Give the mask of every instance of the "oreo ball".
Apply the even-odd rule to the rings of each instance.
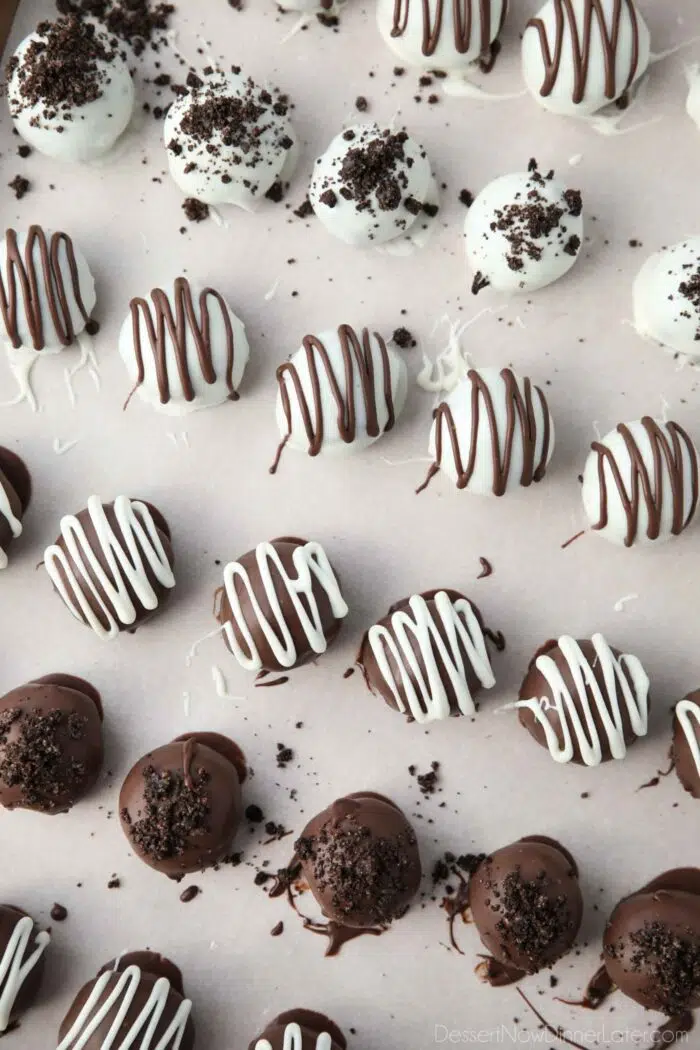
[[[44,972],[45,958],[44,953],[50,941],[49,933],[38,929],[32,918],[23,910],[8,904],[0,904],[0,1036],[12,1027],[34,1003],[40,991]]]
[[[23,528],[22,521],[30,503],[32,489],[29,471],[21,458],[6,448],[0,446],[0,569],[6,568],[8,561],[7,552],[12,542],[21,535]]]
[[[346,1039],[336,1024],[323,1015],[303,1008],[297,1008],[281,1014],[268,1024],[262,1033],[249,1044],[248,1050],[289,1050],[290,1046],[297,1050],[346,1050]]]

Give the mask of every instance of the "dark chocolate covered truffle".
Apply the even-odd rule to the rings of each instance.
[[[492,688],[495,684],[487,643],[491,642],[498,650],[504,647],[503,636],[485,627],[480,611],[468,598],[453,590],[433,590],[407,598],[395,604],[387,615],[366,632],[357,655],[368,689],[382,696],[388,705],[405,714],[408,721],[424,723],[460,714],[473,715],[477,709],[476,698],[482,689]]]
[[[289,670],[323,653],[336,638],[348,608],[342,596],[337,576],[325,552],[319,543],[291,537],[285,537],[262,543],[225,567],[217,618],[223,626],[227,645],[243,668],[259,672]]]
[[[103,504],[98,496],[91,496],[85,509],[61,519],[61,533],[56,542],[45,550],[44,564],[55,588],[74,617],[91,628],[101,638],[115,638],[120,631],[133,631],[147,621],[162,604],[175,584],[173,569],[174,560],[169,527],[160,512],[149,503],[119,495],[112,503]]]
[[[675,1017],[700,1006],[700,870],[695,868],[671,870],[618,903],[607,923],[603,942],[605,966],[612,981],[626,995],[645,1007]]]
[[[295,844],[296,856],[301,864],[302,873],[326,917],[345,926],[361,928],[387,924],[404,913],[419,888],[421,876],[421,864],[415,832],[401,810],[387,798],[367,791],[340,798],[310,821]]]
[[[181,1050],[194,1050],[195,1033],[191,1015],[192,1002],[185,997],[180,970],[171,962],[150,950],[125,954],[106,964],[93,979],[82,987],[65,1016],[59,1031],[59,1050],[103,1050],[107,1047],[149,1047],[166,1050],[177,1047]],[[119,1016],[121,1020],[115,1031],[112,1027]],[[151,1036],[145,1043],[146,1032]]]
[[[12,541],[22,534],[22,521],[31,500],[31,478],[26,466],[20,457],[6,448],[0,447],[0,569],[6,568],[8,563],[7,553]]]
[[[99,693],[87,682],[71,675],[53,674],[30,682],[7,693],[0,701],[0,803],[8,809],[23,808],[51,814],[66,812],[88,792],[96,782],[103,761],[102,726],[102,708]]]
[[[228,852],[243,815],[241,786],[246,774],[244,755],[233,741],[216,733],[199,732],[185,735],[143,756],[128,773],[121,788],[119,803],[122,828],[135,852],[143,861],[157,870],[174,878],[214,865]]]
[[[628,747],[648,731],[649,680],[640,661],[634,656],[622,653],[608,645],[602,634],[594,634],[592,638],[578,641],[568,636],[548,641],[534,656],[521,687],[517,704],[520,721],[540,745],[547,748],[557,763],[570,762],[594,766],[603,761],[625,758]]]
[[[346,1039],[336,1024],[322,1014],[302,1008],[297,1008],[281,1014],[268,1024],[262,1033],[250,1043],[248,1050],[289,1050],[290,1046],[294,1050],[346,1050]]]
[[[0,904],[0,1035],[17,1022],[20,1018],[33,1004],[40,990],[45,963],[44,952],[50,941],[48,932],[38,930],[32,918],[19,908],[6,904]]]
[[[572,947],[581,923],[583,904],[576,865],[571,855],[555,841],[544,837],[531,836],[498,850],[484,859],[471,878],[469,885],[469,903],[473,919],[483,943],[496,961],[510,972],[512,981],[525,974],[532,974],[554,963]]]
[[[688,695],[676,705],[673,724],[672,756],[676,773],[683,787],[695,798],[700,798],[700,690],[696,690]]]

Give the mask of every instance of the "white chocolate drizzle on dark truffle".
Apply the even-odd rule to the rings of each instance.
[[[593,529],[612,541],[631,547],[635,542],[664,541],[683,532],[694,518],[698,505],[699,487],[698,454],[687,432],[677,423],[658,421],[646,415],[640,421],[620,425],[603,439],[593,442],[584,473],[582,494],[585,508]]]
[[[276,472],[282,452],[289,441],[296,447],[306,444],[310,456],[315,457],[326,448],[342,445],[364,447],[392,429],[406,397],[406,369],[400,357],[388,348],[382,336],[365,328],[359,333],[348,324],[338,326],[337,332],[304,336],[301,349],[277,369],[278,391],[278,417],[282,438],[270,472]]]
[[[21,915],[13,928],[0,961],[0,1036],[5,1033],[10,1025],[14,1008],[23,986],[32,972],[37,967],[50,941],[50,934],[45,931],[35,931],[35,924],[30,916],[16,912]],[[9,911],[8,906],[0,905],[0,911],[5,912]],[[8,917],[3,914],[3,925]]]

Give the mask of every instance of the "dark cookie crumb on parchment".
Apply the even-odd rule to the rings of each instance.
[[[417,342],[410,331],[406,327],[402,326],[394,330],[392,337],[392,342],[401,349],[405,349],[414,348],[417,344]]]
[[[29,180],[25,177],[17,175],[8,183],[9,188],[14,192],[14,195],[17,200],[21,200],[29,191],[31,187]]]
[[[208,218],[210,213],[209,206],[204,202],[200,201],[195,198],[186,198],[181,205],[188,220],[192,222],[200,222]]]

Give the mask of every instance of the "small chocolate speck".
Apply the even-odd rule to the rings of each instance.
[[[116,876],[112,876],[107,884],[107,889],[116,889],[121,887],[121,882],[120,878]]]
[[[196,885],[191,885],[184,889],[179,898],[182,903],[188,903],[195,899],[201,893],[200,887]]]
[[[53,921],[60,922],[65,921],[68,916],[68,911],[65,906],[59,903],[54,903],[50,912],[50,916]]]
[[[283,933],[284,929],[284,922],[280,921],[271,929],[270,934],[273,937],[278,937]]]
[[[369,108],[369,104],[367,98],[364,96],[358,96],[355,100],[355,107],[358,111],[362,112],[366,112]]]
[[[261,808],[254,804],[250,804],[245,811],[245,816],[248,821],[252,823],[261,823],[264,819],[264,814]]]
[[[417,344],[415,339],[412,334],[407,328],[402,326],[396,329],[393,334],[392,339],[395,345],[402,349],[407,349],[415,347]]]

